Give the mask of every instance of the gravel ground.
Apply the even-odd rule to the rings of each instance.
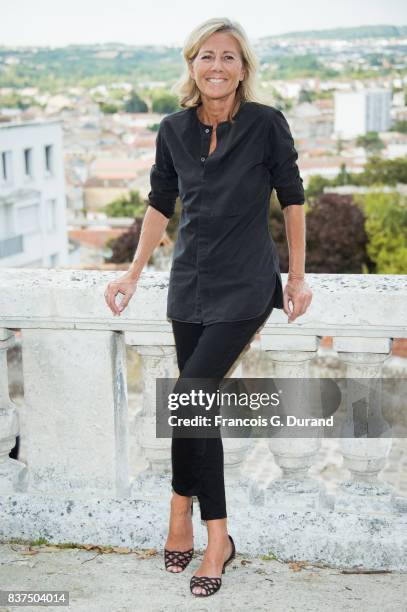
[[[154,549],[148,551],[136,550],[125,553],[117,552],[104,553],[96,549],[89,550],[48,547],[31,547],[20,544],[0,544],[0,588],[4,590],[68,590],[70,599],[69,609],[80,612],[194,611],[208,610],[225,612],[235,610],[286,612],[316,612],[329,610],[333,612],[407,612],[407,575],[398,573],[344,573],[340,570],[302,563],[282,563],[276,560],[248,559],[238,553],[235,560],[226,568],[220,591],[207,598],[194,597],[189,591],[189,580],[200,563],[202,552],[196,553],[193,560],[184,572],[177,575],[165,571],[161,552]],[[2,605],[0,612],[11,611],[17,608]],[[49,610],[60,610],[65,608],[50,605]],[[34,607],[22,606],[20,610],[31,611]]]

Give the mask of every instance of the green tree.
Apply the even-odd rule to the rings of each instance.
[[[363,203],[364,210],[366,218],[365,227],[368,238],[367,250],[370,258],[376,265],[376,272],[380,274],[405,274],[407,269],[407,199],[395,191],[391,193],[373,192],[358,197],[359,201]]]
[[[370,186],[380,184],[385,185],[394,186],[398,183],[407,183],[407,159],[404,157],[400,157],[388,160],[389,159],[382,159],[378,154],[370,157],[365,165],[364,170],[360,177],[362,182],[361,184]]]
[[[132,190],[128,196],[123,196],[118,198],[105,206],[104,210],[109,217],[122,217],[143,218],[146,208],[146,202],[141,197],[138,191]]]
[[[176,111],[180,109],[179,108],[178,98],[174,95],[170,93],[166,92],[160,92],[153,95],[152,106],[152,110],[157,113],[164,114],[169,114]]]
[[[345,162],[344,164],[343,162],[340,167],[340,171],[333,181],[333,185],[338,186],[346,185],[351,184],[351,174],[347,171]]]
[[[398,120],[393,123],[393,124],[390,129],[390,131],[393,131],[403,133],[407,133],[407,120]]]
[[[337,136],[335,144],[336,146],[336,152],[339,156],[340,155],[343,149],[343,139],[339,136]]]
[[[324,187],[332,185],[332,181],[318,174],[314,174],[316,175],[311,175],[309,180],[308,185],[305,191],[307,200],[309,198],[315,198],[319,196],[323,193]]]
[[[100,110],[105,114],[114,114],[118,112],[119,108],[118,106],[112,103],[106,102],[101,102],[100,104],[99,102]]]
[[[24,99],[16,92],[12,92],[5,95],[0,96],[0,107],[18,108],[24,110],[29,107],[34,100],[30,100],[26,98]]]
[[[375,131],[370,131],[365,134],[357,137],[356,142],[357,146],[363,147],[366,151],[371,152],[376,152],[384,148],[384,142],[380,139],[379,134]]]
[[[299,93],[298,100],[299,103],[305,102],[309,102],[312,103],[317,97],[317,92],[305,89],[301,89]]]
[[[131,113],[141,113],[148,112],[148,107],[145,101],[141,99],[137,92],[133,91],[130,98],[126,102],[124,107],[126,112]]]

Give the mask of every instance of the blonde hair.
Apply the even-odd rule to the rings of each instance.
[[[227,119],[233,123],[233,117],[242,102],[251,101],[266,103],[258,89],[257,75],[259,67],[259,61],[253,49],[245,32],[240,24],[227,18],[211,18],[197,26],[189,35],[183,47],[182,54],[186,63],[184,73],[171,89],[179,98],[179,104],[181,108],[195,107],[202,103],[200,91],[191,76],[188,67],[195,58],[204,42],[215,32],[225,32],[231,34],[236,40],[240,48],[245,75],[236,90],[236,100]]]

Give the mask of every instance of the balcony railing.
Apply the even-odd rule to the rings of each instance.
[[[80,542],[161,548],[166,534],[170,494],[170,438],[155,438],[155,378],[177,377],[173,332],[165,315],[168,272],[143,273],[130,304],[120,317],[114,317],[104,301],[106,283],[122,273],[66,270],[0,269],[0,537],[35,539],[42,536],[53,542]],[[321,478],[312,474],[321,446],[321,438],[286,439],[274,437],[267,440],[269,466],[279,474],[264,489],[240,471],[253,439],[224,438],[228,522],[242,552],[253,554],[272,552],[283,559],[305,559],[342,567],[360,567],[372,569],[407,569],[407,498],[381,478],[392,446],[391,438],[342,438],[336,440],[349,474],[331,495]],[[261,351],[266,360],[268,377],[307,378],[324,336],[332,336],[334,350],[348,378],[380,377],[395,338],[407,338],[407,276],[334,275],[308,274],[314,297],[306,314],[289,324],[283,311],[275,309],[261,333]],[[21,405],[9,398],[6,350],[14,345],[16,330],[21,330],[24,396]],[[137,352],[141,362],[142,390],[140,405],[129,407],[126,357],[130,346]],[[252,376],[251,350],[247,350],[230,376]],[[18,461],[8,456],[19,433],[24,451]],[[406,398],[400,396],[395,409],[406,415]],[[137,471],[130,458],[130,447],[137,449]],[[199,530],[196,534],[196,547],[206,544]],[[128,426],[131,412],[134,426]]]

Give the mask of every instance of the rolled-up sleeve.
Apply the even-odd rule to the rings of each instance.
[[[155,162],[152,167],[150,173],[150,181],[151,189],[148,195],[148,204],[170,219],[174,213],[176,200],[179,194],[178,181],[178,177],[174,167],[170,152],[166,143],[165,136],[165,123],[162,119],[157,135],[156,142],[156,151]]]
[[[270,172],[271,187],[275,189],[282,210],[291,204],[305,204],[305,197],[303,183],[297,164],[298,154],[295,148],[293,138],[287,120],[281,111],[273,109],[269,125],[269,132],[266,149],[266,164]]]

